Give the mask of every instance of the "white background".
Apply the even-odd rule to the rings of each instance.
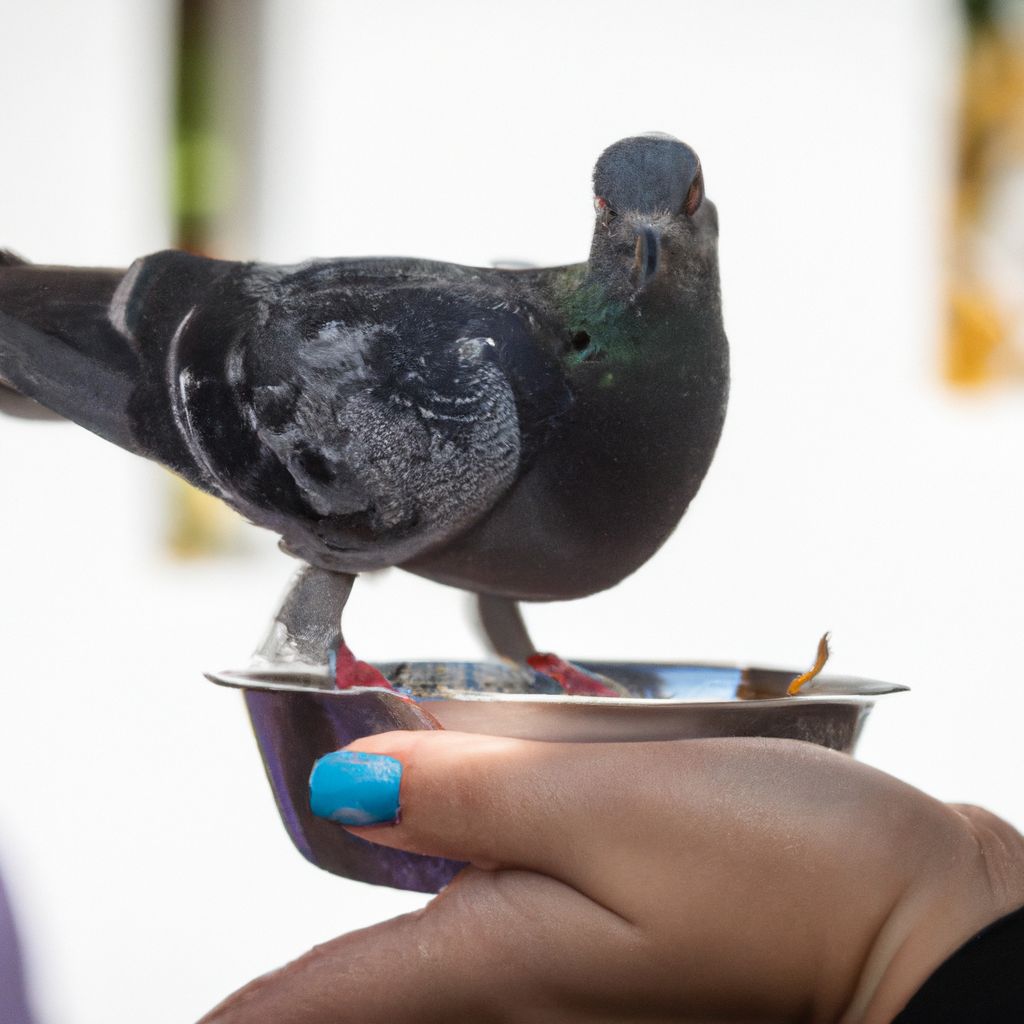
[[[833,670],[908,683],[914,692],[879,706],[860,747],[863,758],[941,797],[979,801],[1024,827],[1020,764],[1024,473],[1021,395],[952,396],[938,379],[944,213],[949,185],[953,92],[959,41],[951,7],[926,0],[738,2],[347,3],[274,0],[241,7],[240,29],[267,33],[257,187],[244,199],[255,216],[255,257],[289,262],[312,255],[415,254],[479,263],[505,257],[548,263],[585,257],[591,222],[589,171],[598,151],[621,135],[658,128],[681,136],[702,154],[709,194],[719,206],[726,323],[733,347],[734,394],[719,457],[683,526],[652,562],[612,592],[570,604],[527,610],[538,643],[572,656],[729,661],[804,667],[823,629],[834,633]],[[174,566],[160,553],[161,473],[75,428],[5,421],[0,426],[3,501],[0,524],[0,854],[25,932],[36,1002],[43,1024],[160,1023],[193,1019],[237,985],[327,937],[420,905],[423,899],[321,875],[293,851],[279,824],[238,697],[204,682],[200,670],[245,662],[292,567],[254,530],[247,558]],[[120,265],[166,244],[169,15],[163,2],[0,0],[0,241],[39,261]],[[360,583],[345,625],[361,657],[465,656],[479,653],[461,594],[394,572]]]

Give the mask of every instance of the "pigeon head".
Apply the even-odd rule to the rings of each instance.
[[[703,174],[698,156],[690,147],[668,134],[650,133],[620,140],[607,148],[599,157],[594,172],[594,201],[597,218],[589,270],[614,295],[637,298],[642,292],[657,292],[664,288],[694,286],[714,264],[718,222],[713,204],[705,200]]]

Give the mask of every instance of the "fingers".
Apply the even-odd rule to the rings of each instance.
[[[247,985],[208,1014],[199,1024],[379,1024],[401,1024],[491,1020],[500,1006],[503,1021],[572,1020],[553,1011],[572,992],[572,1002],[584,1003],[622,999],[616,992],[629,982],[631,927],[570,889],[548,878],[524,872],[482,872],[469,868],[424,910],[351,934],[314,948],[300,959]],[[566,945],[566,935],[584,936],[593,953],[581,957]]]
[[[555,877],[630,920],[660,920],[666,891],[687,893],[679,913],[695,927],[713,918],[721,887],[763,900],[778,898],[781,913],[789,899],[841,905],[841,893],[863,884],[889,862],[877,834],[890,835],[907,852],[897,860],[892,884],[902,884],[923,855],[914,829],[892,824],[893,807],[909,804],[934,828],[941,828],[951,813],[940,804],[846,756],[798,742],[745,739],[609,744],[555,744],[440,732],[394,732],[361,739],[346,750],[361,755],[383,755],[397,771],[394,782],[400,808],[398,823],[351,830],[374,843],[476,864],[527,869]],[[889,905],[889,891],[870,885],[872,907],[882,914]],[[834,865],[815,887],[808,882],[818,862]],[[765,893],[762,879],[769,874],[777,883]]]
[[[415,852],[470,861],[480,866],[512,866],[558,874],[566,834],[572,835],[581,810],[574,806],[577,785],[576,756],[571,744],[550,744],[446,732],[435,733],[404,731],[363,738],[348,747],[335,765],[328,764],[335,755],[328,755],[312,774],[312,803],[317,813],[355,824],[398,816],[398,821],[369,828],[355,827],[352,831],[374,842]],[[331,800],[340,807],[339,815],[326,814]]]
[[[665,831],[674,832],[676,840],[703,846],[700,835],[730,827],[730,807],[742,815],[753,801],[752,814],[763,817],[762,801],[773,799],[772,788],[759,785],[766,754],[761,741],[663,743],[583,744],[538,742],[446,732],[397,731],[364,738],[318,763],[310,783],[314,812],[354,827],[350,830],[375,843],[419,853],[469,861],[481,867],[518,867],[550,874],[600,898],[594,872],[606,878],[619,859],[638,855],[637,846],[657,849]],[[374,821],[388,824],[360,827]]]
[[[339,755],[328,755],[312,774],[312,801],[316,813],[356,826],[350,830],[377,844],[489,866],[519,867],[544,872],[577,884],[599,858],[608,862],[624,844],[634,853],[637,844],[655,848],[667,832],[677,841],[703,848],[711,837],[756,820],[769,820],[773,804],[781,815],[800,789],[816,807],[828,773],[819,762],[844,757],[803,744],[752,740],[601,744],[548,743],[447,732],[399,731],[361,738]],[[373,828],[358,827],[371,821],[389,821]]]
[[[550,1020],[637,1019],[636,1008],[677,1020],[680,1006],[695,1017],[796,1019],[817,1005],[822,1019],[838,1019],[855,989],[861,1005],[884,1005],[890,1020],[908,993],[887,983],[893,963],[915,981],[992,915],[987,890],[993,887],[986,834],[998,830],[978,812],[956,811],[849,757],[796,742],[744,739],[625,744],[552,744],[446,733],[398,732],[362,739],[340,754],[334,788],[320,786],[314,771],[313,804],[367,820],[399,817],[397,824],[352,830],[383,845],[507,868],[463,873],[426,911],[330,943],[230,999],[207,1023],[325,1024],[329,1021],[489,1020],[501,1006],[503,1021]],[[632,1000],[618,1016],[610,1009],[615,1000]]]

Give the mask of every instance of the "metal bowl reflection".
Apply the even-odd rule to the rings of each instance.
[[[352,836],[339,825],[313,816],[308,805],[308,777],[316,759],[363,736],[395,729],[428,729],[431,716],[445,729],[538,740],[581,742],[657,741],[736,736],[796,739],[851,753],[876,698],[907,688],[857,678],[817,677],[796,697],[785,696],[786,686],[797,673],[770,669],[698,665],[581,662],[581,666],[623,683],[631,696],[620,698],[566,697],[546,677],[526,670],[493,664],[444,662],[378,665],[385,675],[412,697],[411,701],[383,690],[338,691],[320,673],[217,675],[215,681],[242,687],[263,761],[286,830],[300,852],[320,868],[353,879],[415,891],[436,892],[449,882],[462,864],[388,849]]]

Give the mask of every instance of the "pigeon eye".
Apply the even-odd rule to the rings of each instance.
[[[595,210],[598,214],[602,215],[607,219],[611,219],[615,217],[616,213],[609,205],[606,199],[602,197],[595,196],[594,201]]]
[[[698,166],[698,169],[684,201],[682,211],[688,216],[693,216],[700,207],[704,198],[704,186],[702,169]]]

